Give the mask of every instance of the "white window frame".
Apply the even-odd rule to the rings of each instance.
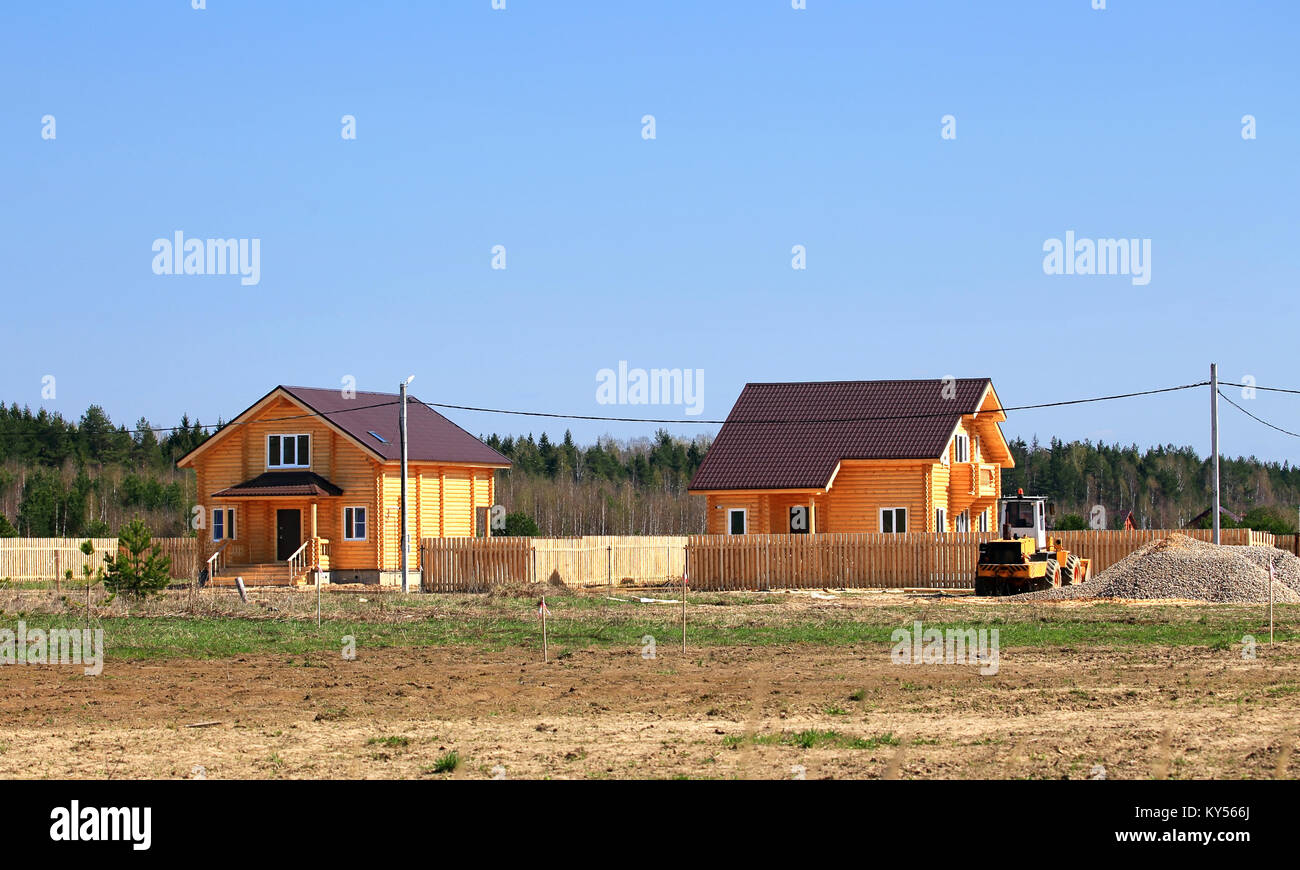
[[[970,520],[969,511],[961,511],[954,519],[954,532],[970,532]]]
[[[907,533],[907,528],[909,509],[902,506],[894,507],[883,507],[879,509],[878,516],[878,530],[882,533],[903,534]],[[891,532],[885,532],[883,518],[886,513],[891,513],[893,529]],[[903,520],[901,529],[898,528],[898,517],[901,510]]]
[[[211,508],[211,539],[215,544],[225,540],[237,540],[239,525],[236,516],[235,508],[223,506]],[[223,514],[221,523],[222,537],[217,537],[217,516],[219,512]],[[233,534],[228,533],[233,526]]]
[[[958,463],[965,463],[970,461],[970,437],[965,433],[959,433],[954,436],[953,443],[955,461]]]
[[[735,513],[740,513],[743,518],[743,525],[744,531],[739,534],[748,534],[748,517],[746,508],[729,508],[726,510],[727,530],[727,534],[730,535],[738,534],[733,531],[732,518]]]
[[[300,432],[298,433],[271,433],[266,436],[266,469],[309,469],[313,451],[310,433]],[[285,439],[294,439],[295,447],[295,464],[287,464],[283,463],[284,452],[283,447]],[[272,463],[271,438],[279,438],[280,455],[277,463]],[[307,463],[300,462],[299,439],[307,438]]]
[[[987,509],[981,511],[978,517],[978,532],[989,532],[989,510]]]
[[[946,533],[947,529],[947,513],[946,508],[940,507],[935,508],[935,518],[936,532],[941,533]]]
[[[351,542],[364,542],[368,540],[369,522],[368,507],[364,505],[348,505],[343,508],[342,514],[343,524],[343,540]],[[363,512],[362,519],[363,536],[355,537],[355,513],[358,509]],[[353,518],[349,522],[349,513]]]

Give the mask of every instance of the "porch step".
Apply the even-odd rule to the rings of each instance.
[[[216,577],[209,580],[209,585],[216,587],[235,587],[237,577],[242,577],[246,587],[259,586],[302,586],[310,581],[310,572],[305,572],[290,580],[288,566],[284,563],[260,563],[258,564],[234,565],[225,566]]]

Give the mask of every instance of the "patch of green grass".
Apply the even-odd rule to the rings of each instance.
[[[380,745],[392,748],[404,748],[410,745],[410,738],[403,736],[386,736],[382,737],[372,737],[367,740],[367,745]]]
[[[111,661],[177,658],[217,659],[269,653],[298,661],[308,655],[340,656],[342,636],[353,635],[358,653],[390,647],[458,646],[489,650],[541,646],[533,599],[427,595],[364,603],[350,596],[332,596],[321,628],[305,614],[294,618],[210,617],[159,615],[103,617],[95,622],[104,629],[106,657]],[[926,628],[968,630],[974,627],[997,627],[1003,653],[1016,647],[1133,646],[1197,647],[1227,651],[1238,648],[1243,634],[1260,634],[1258,609],[1231,605],[1181,607],[1156,605],[1139,609],[1104,603],[1060,610],[1020,603],[978,608],[958,602],[932,606],[927,612]],[[762,617],[736,622],[731,605],[769,603],[739,594],[693,597],[688,643],[697,648],[802,644],[827,647],[868,646],[888,651],[894,629],[911,625],[916,607],[897,606],[850,608],[832,613],[764,609]],[[592,647],[639,647],[643,635],[672,636],[681,631],[677,608],[608,601],[602,596],[563,596],[548,600],[554,614],[548,625],[551,643],[561,656]],[[83,628],[84,614],[19,611],[30,628]],[[1278,605],[1278,639],[1283,642],[1300,640],[1300,605]],[[391,610],[400,607],[404,618],[393,620]],[[858,689],[848,699],[861,700],[866,693]],[[908,684],[905,689],[920,692],[924,687]],[[720,604],[713,610],[698,605]]]
[[[864,700],[865,696],[865,690],[861,689],[858,689],[848,695],[848,700],[858,702]]]
[[[734,748],[744,744],[757,745],[777,745],[798,747],[802,749],[823,748],[833,748],[863,750],[873,750],[883,746],[897,746],[901,741],[891,733],[870,737],[857,737],[846,735],[834,730],[808,729],[800,732],[784,732],[769,734],[741,735],[730,735],[723,738],[723,747]]]
[[[838,716],[847,715],[850,711],[835,705],[824,708],[823,712],[827,715]]]
[[[457,751],[452,750],[439,757],[432,767],[432,772],[440,774],[453,772],[461,765],[461,759]]]

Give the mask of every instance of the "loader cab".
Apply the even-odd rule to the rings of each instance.
[[[1047,548],[1046,523],[1046,498],[1041,496],[1036,497],[1020,495],[999,499],[999,531],[1004,538],[1032,538],[1035,542],[1036,549],[1041,551]]]

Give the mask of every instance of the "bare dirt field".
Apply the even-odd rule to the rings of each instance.
[[[1289,640],[1245,660],[1239,648],[1146,645],[1089,647],[1003,646],[997,675],[980,676],[976,665],[893,665],[888,645],[791,643],[712,645],[687,650],[662,639],[652,660],[633,644],[568,644],[544,665],[536,648],[515,643],[496,648],[468,645],[361,647],[351,662],[326,649],[291,655],[266,651],[220,658],[108,659],[100,677],[85,677],[76,667],[0,667],[0,777],[155,778],[1090,778],[1104,768],[1107,778],[1293,778],[1300,765],[1291,761],[1300,731],[1300,642]],[[746,607],[728,607],[727,618],[744,622]],[[451,751],[460,759],[453,771],[438,769]],[[985,602],[960,605],[968,614],[988,611]],[[1052,608],[1064,618],[1080,604]],[[905,595],[877,600],[907,604]],[[800,613],[817,606],[804,598]],[[855,598],[853,608],[874,609]]]

